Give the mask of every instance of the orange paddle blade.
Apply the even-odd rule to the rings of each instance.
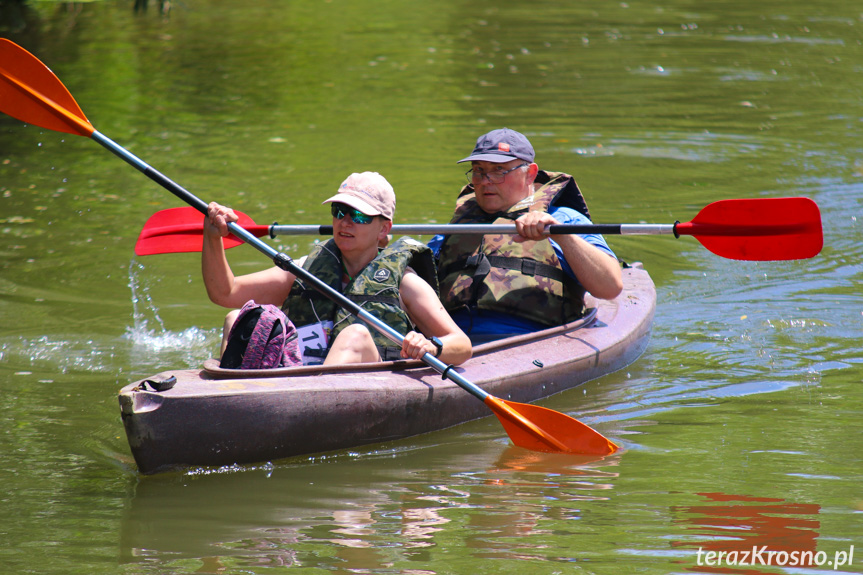
[[[203,225],[204,217],[197,209],[190,207],[179,207],[159,211],[148,219],[140,234],[135,246],[135,254],[140,256],[169,253],[201,252],[203,244]],[[237,224],[259,237],[267,234],[270,226],[258,226],[247,214],[234,210],[239,218]],[[223,238],[223,243],[226,249],[240,245],[244,242],[232,234]]]
[[[815,202],[805,197],[781,198],[739,199],[717,201],[706,206],[691,222],[675,225],[676,234],[694,236],[703,246],[715,254],[731,259],[757,261],[789,260],[811,258],[818,254],[823,246],[823,240],[820,210]]]
[[[56,76],[41,62],[29,52],[7,39],[0,39],[0,111],[24,122],[51,130],[90,137],[95,130],[69,92]]]
[[[607,455],[616,452],[619,447],[592,428],[569,416],[550,409],[535,405],[508,401],[489,395],[484,400],[498,418],[512,441],[515,445],[536,451],[574,453],[593,455]]]

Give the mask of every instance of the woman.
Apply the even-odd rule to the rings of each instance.
[[[241,276],[234,276],[226,258],[222,238],[230,233],[227,224],[238,219],[233,210],[215,203],[210,204],[204,226],[202,273],[208,295],[212,302],[225,307],[238,308],[248,301],[281,306],[297,327],[300,338],[315,341],[313,336],[320,335],[326,343],[302,348],[304,363],[316,363],[315,358],[325,355],[323,364],[367,363],[393,358],[393,353],[404,359],[418,359],[428,352],[446,363],[458,365],[471,357],[471,342],[444,309],[437,295],[430,252],[425,246],[409,238],[402,238],[385,248],[394,213],[396,200],[392,186],[377,172],[352,173],[342,184],[337,194],[322,202],[331,204],[333,219],[333,239],[319,246],[300,263],[306,269],[352,299],[402,333],[407,332],[400,350],[391,348],[394,344],[379,334],[370,332],[366,325],[315,293],[293,274],[277,267]],[[237,314],[234,310],[226,319],[222,348],[223,353],[228,334]]]

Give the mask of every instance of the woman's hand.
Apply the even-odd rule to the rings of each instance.
[[[425,353],[430,353],[433,357],[437,350],[436,346],[423,335],[415,331],[411,331],[405,335],[400,357],[407,359],[421,359]]]
[[[204,222],[204,229],[205,233],[222,237],[229,235],[228,223],[238,221],[238,217],[232,209],[212,201],[208,206],[208,212]]]

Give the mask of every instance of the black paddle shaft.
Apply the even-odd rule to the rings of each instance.
[[[422,235],[441,234],[445,235],[462,234],[482,235],[491,234],[517,234],[515,224],[394,224],[391,232],[398,235],[415,234]],[[550,235],[559,234],[601,234],[614,235],[671,233],[671,226],[650,226],[626,224],[553,224],[546,229],[546,233]],[[274,239],[277,235],[333,235],[333,225],[282,225],[274,224],[269,227],[269,236]]]

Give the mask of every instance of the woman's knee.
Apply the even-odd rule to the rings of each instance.
[[[240,311],[238,308],[229,312],[226,315],[223,326],[222,342],[221,340],[219,358],[223,355],[226,348],[229,335],[231,330],[239,315]]]
[[[223,334],[226,338],[237,319],[240,312],[240,309],[234,309],[226,314],[223,327]]]
[[[359,324],[352,324],[342,329],[335,341],[340,343],[341,345],[350,347],[356,349],[374,346],[373,338],[369,330],[365,325]]]
[[[353,363],[362,363],[379,361],[380,357],[371,334],[367,327],[360,324],[353,324],[341,330],[330,349],[324,364],[327,365]]]

